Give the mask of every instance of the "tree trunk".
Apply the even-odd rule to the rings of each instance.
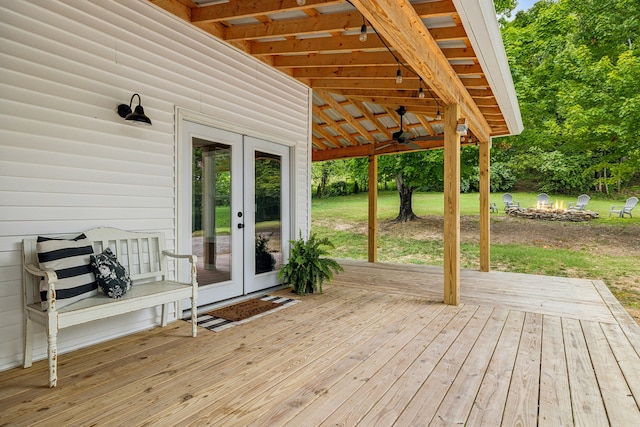
[[[324,197],[326,193],[326,188],[328,183],[329,175],[329,164],[330,163],[326,162],[322,164],[321,173],[321,177],[320,182],[317,189],[317,194],[316,192],[317,197]]]
[[[418,218],[414,213],[412,209],[412,194],[415,188],[410,186],[406,186],[401,175],[396,175],[396,184],[400,199],[400,205],[399,212],[398,216],[393,221],[400,222],[405,222],[414,220]]]

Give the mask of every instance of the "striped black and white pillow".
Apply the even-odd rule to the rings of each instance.
[[[80,300],[98,294],[96,280],[90,264],[90,257],[93,253],[92,243],[83,233],[73,239],[58,239],[38,236],[36,247],[40,269],[54,270],[58,276],[58,280],[55,285],[56,293],[56,307],[61,308]],[[43,280],[40,291],[43,311],[47,309],[47,287]]]

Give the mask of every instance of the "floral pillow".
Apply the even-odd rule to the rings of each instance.
[[[104,294],[112,298],[120,298],[131,288],[132,282],[126,270],[118,261],[116,257],[108,247],[101,254],[91,255],[90,260],[96,279],[98,285]]]

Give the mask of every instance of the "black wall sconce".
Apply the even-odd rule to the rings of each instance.
[[[144,113],[143,107],[141,105],[141,100],[139,94],[135,93],[131,96],[130,105],[122,104],[118,105],[117,111],[119,115],[128,121],[131,121],[136,124],[147,125],[149,126],[153,124],[151,121]],[[137,96],[138,98],[138,104],[132,112],[133,99]]]

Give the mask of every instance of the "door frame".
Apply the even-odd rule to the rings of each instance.
[[[289,236],[296,236],[298,226],[297,207],[299,202],[297,197],[298,189],[295,177],[298,172],[298,166],[295,160],[298,149],[295,142],[284,138],[211,117],[200,113],[175,106],[175,115],[174,151],[176,170],[174,178],[175,198],[175,220],[174,224],[175,252],[191,254],[191,229],[185,224],[191,224],[191,209],[186,203],[191,204],[191,177],[187,180],[183,179],[184,174],[191,171],[191,158],[185,159],[183,145],[187,142],[191,147],[191,141],[183,141],[182,135],[184,130],[185,122],[190,122],[230,132],[263,140],[284,146],[289,147],[289,179],[291,196],[289,206]],[[184,263],[177,263],[175,275],[178,280],[187,281],[191,268]],[[191,309],[189,300],[184,300],[182,308]],[[310,170],[304,173],[310,174]]]

